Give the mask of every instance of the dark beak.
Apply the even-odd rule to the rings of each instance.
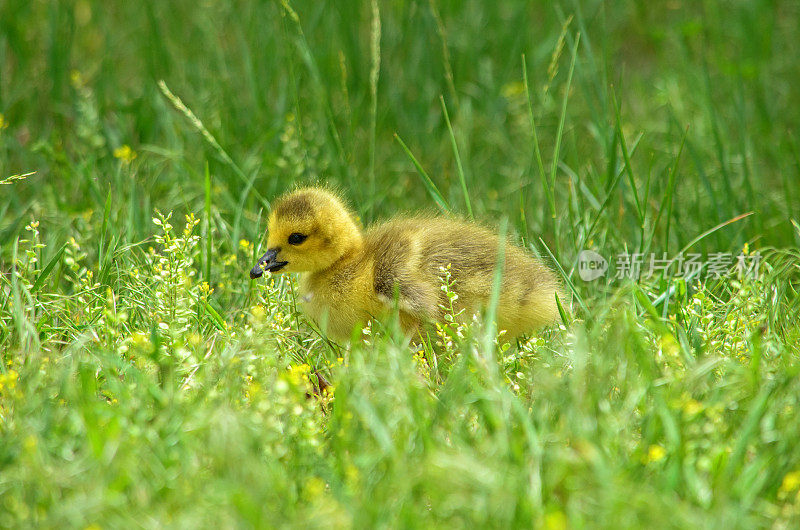
[[[273,249],[269,249],[258,261],[254,268],[250,272],[251,279],[255,279],[261,277],[266,269],[271,272],[276,272],[283,268],[289,262],[283,261],[277,261],[276,259],[280,248]]]

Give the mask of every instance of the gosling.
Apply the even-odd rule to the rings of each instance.
[[[326,189],[310,187],[298,189],[281,197],[274,203],[268,222],[267,250],[250,272],[251,279],[261,278],[263,271],[300,273],[299,292],[302,309],[333,340],[349,340],[357,326],[364,326],[371,318],[383,316],[397,304],[401,326],[409,334],[419,333],[426,322],[443,320],[449,302],[442,288],[442,267],[449,268],[453,283],[452,291],[458,295],[454,303],[455,312],[467,319],[490,301],[500,237],[490,230],[476,224],[455,219],[427,216],[400,218],[377,225],[362,233],[352,213],[337,195]],[[515,337],[560,320],[556,297],[565,300],[561,284],[549,268],[519,247],[506,241],[499,299],[496,312],[498,329],[507,331],[507,337]]]

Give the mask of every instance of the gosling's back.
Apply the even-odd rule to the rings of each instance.
[[[464,309],[464,316],[468,317],[489,301],[498,258],[499,236],[491,230],[475,224],[447,218],[427,217],[414,217],[390,221],[372,228],[365,236],[365,254],[372,256],[375,294],[387,302],[397,296],[401,310],[418,319],[441,320],[447,300],[442,288],[442,267],[449,267],[454,291],[459,295],[455,303],[456,310]],[[515,336],[560,320],[555,296],[563,296],[560,283],[549,268],[517,246],[506,242],[500,296],[497,311],[498,327]]]

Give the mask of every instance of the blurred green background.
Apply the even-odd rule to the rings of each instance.
[[[553,242],[554,226],[534,155],[532,131],[523,84],[523,55],[526,62],[532,106],[547,177],[550,173],[573,44],[581,33],[560,146],[559,166],[550,185],[554,193],[563,256],[568,262],[624,162],[619,129],[630,153],[633,181],[625,175],[610,198],[603,223],[589,237],[608,247],[637,246],[641,221],[630,186],[634,181],[644,215],[657,211],[685,133],[687,141],[676,173],[672,240],[657,242],[674,252],[703,230],[751,210],[755,215],[707,241],[721,250],[755,239],[762,245],[796,245],[798,237],[787,220],[799,207],[798,140],[793,132],[800,117],[798,5],[790,1],[616,2],[391,2],[380,6],[379,73],[374,101],[369,77],[375,61],[371,4],[362,2],[296,2],[291,7],[297,20],[279,2],[74,2],[5,0],[0,11],[0,106],[5,126],[0,137],[0,174],[38,173],[3,193],[1,242],[6,250],[23,211],[62,228],[45,235],[60,240],[72,219],[98,209],[111,190],[113,225],[134,242],[149,235],[150,208],[201,210],[204,162],[211,162],[216,208],[237,233],[258,240],[257,212],[267,201],[299,180],[338,183],[367,222],[401,210],[434,207],[411,162],[393,135],[401,137],[456,210],[465,211],[454,157],[439,98],[444,95],[455,132],[467,182],[478,217],[492,222],[507,215],[519,231]],[[157,81],[164,80],[208,128],[241,171],[226,163],[159,91]],[[112,151],[127,144],[138,154],[131,170],[121,171]]]

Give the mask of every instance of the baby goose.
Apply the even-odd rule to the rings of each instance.
[[[457,299],[454,305],[467,318],[489,301],[496,265],[499,236],[488,229],[472,223],[447,218],[422,216],[396,219],[373,227],[363,233],[340,198],[328,190],[310,187],[294,190],[275,201],[268,222],[267,251],[250,272],[251,279],[259,278],[265,269],[271,272],[299,272],[301,301],[304,311],[333,338],[347,340],[356,326],[384,313],[397,301],[401,325],[409,333],[417,332],[425,321],[443,319],[446,296],[441,287],[441,268],[449,265]],[[513,337],[560,320],[555,296],[563,297],[561,285],[551,270],[517,246],[507,242],[497,314],[498,327]]]

